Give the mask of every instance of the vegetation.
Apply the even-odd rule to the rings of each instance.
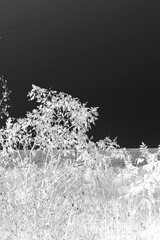
[[[0,76],[1,85],[4,90],[2,93],[2,99],[0,101],[0,105],[1,109],[0,116],[1,120],[3,117],[3,115],[9,116],[7,109],[8,108],[11,106],[6,103],[10,98],[9,99],[9,95],[10,95],[12,91],[7,88],[7,80],[5,80],[3,76],[1,78]]]
[[[95,143],[91,141],[86,134],[92,122],[94,124],[98,116],[97,108],[87,108],[85,104],[81,104],[78,100],[64,93],[57,94],[57,91],[51,91],[32,85],[32,90],[28,95],[32,101],[35,98],[40,105],[31,112],[26,113],[26,118],[20,119],[8,118],[6,122],[6,126],[0,130],[0,142],[3,148],[1,153],[0,182],[0,236],[1,240],[35,240],[39,239],[48,240],[73,240],[110,240],[129,239],[136,240],[159,239],[160,231],[158,227],[160,223],[159,216],[159,211],[160,207],[159,200],[160,167],[158,159],[160,151],[160,145],[156,154],[151,154],[144,143],[140,146],[141,156],[133,163],[131,156],[125,148],[121,150],[115,139],[111,141],[108,137]],[[36,153],[37,148],[46,154],[41,167],[35,164],[32,160]],[[22,159],[19,149],[23,147],[26,157]],[[113,165],[115,160],[123,162],[122,167]],[[67,158],[68,154],[73,152],[74,158]],[[105,150],[105,154],[100,154],[99,149]],[[67,157],[62,162],[62,153]],[[26,152],[30,149],[29,156]],[[17,154],[15,158],[15,151]]]

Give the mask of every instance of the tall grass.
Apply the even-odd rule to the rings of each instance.
[[[133,167],[133,170],[125,168],[116,170],[109,166],[105,169],[99,165],[92,169],[85,166],[75,167],[64,165],[56,165],[51,162],[44,168],[39,168],[35,165],[13,169],[7,171],[1,168],[1,212],[0,223],[1,239],[85,239],[95,239],[99,240],[118,239],[158,239],[159,235],[159,211],[160,207],[159,202],[159,168],[153,171],[146,170],[146,165],[142,168]]]

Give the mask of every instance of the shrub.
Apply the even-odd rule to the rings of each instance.
[[[83,149],[87,149],[88,144],[89,140],[86,133],[90,127],[91,123],[95,124],[94,123],[97,118],[98,113],[96,107],[90,109],[84,106],[87,104],[81,104],[78,99],[72,97],[62,92],[58,94],[56,91],[49,91],[46,89],[38,87],[39,86],[32,85],[32,89],[29,93],[30,100],[36,99],[36,101],[41,104],[35,109],[31,112],[27,112],[26,118],[21,118],[17,119],[13,118],[8,118],[6,122],[6,127],[1,129],[0,130],[0,142],[3,147],[2,156],[12,158],[14,151],[17,151],[19,147],[23,147],[24,151],[29,149],[35,154],[34,150],[37,149],[44,151],[46,150],[53,154],[53,151],[58,149],[65,154],[70,152],[73,149],[77,151],[77,152]]]

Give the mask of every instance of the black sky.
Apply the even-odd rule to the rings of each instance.
[[[113,139],[117,136],[118,144],[122,147],[139,147],[142,141],[150,147],[157,147],[160,143],[160,121],[159,106],[160,76],[159,65],[160,61],[159,48],[160,43],[159,32],[159,9],[156,1],[124,0],[22,0],[0,0],[0,76],[3,75],[8,82],[8,88],[12,91],[10,104],[13,106],[9,111],[11,117],[25,117],[26,111],[30,111],[36,107],[36,103],[28,102],[27,94],[31,89],[33,84],[49,89],[51,86],[53,90],[70,94],[74,97],[78,97],[82,103],[88,102],[88,107],[94,107],[99,106],[99,118],[88,135],[94,137],[94,142],[109,136]]]

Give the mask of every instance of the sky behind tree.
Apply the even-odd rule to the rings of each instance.
[[[109,136],[113,139],[117,137],[118,144],[123,147],[139,147],[142,141],[150,147],[157,147],[160,143],[159,89],[159,79],[160,75],[159,68],[159,16],[158,5],[156,1],[120,0],[103,0],[99,1],[93,0],[20,0],[0,0],[0,76],[3,76],[8,82],[8,88],[12,91],[10,104],[13,106],[9,109],[10,117],[25,117],[26,111],[30,111],[37,106],[35,102],[28,102],[27,94],[32,88],[32,84],[48,89],[51,88],[59,92],[64,92],[78,98],[83,103],[88,102],[88,107],[98,107],[99,118],[87,135],[94,136],[94,142]]]

